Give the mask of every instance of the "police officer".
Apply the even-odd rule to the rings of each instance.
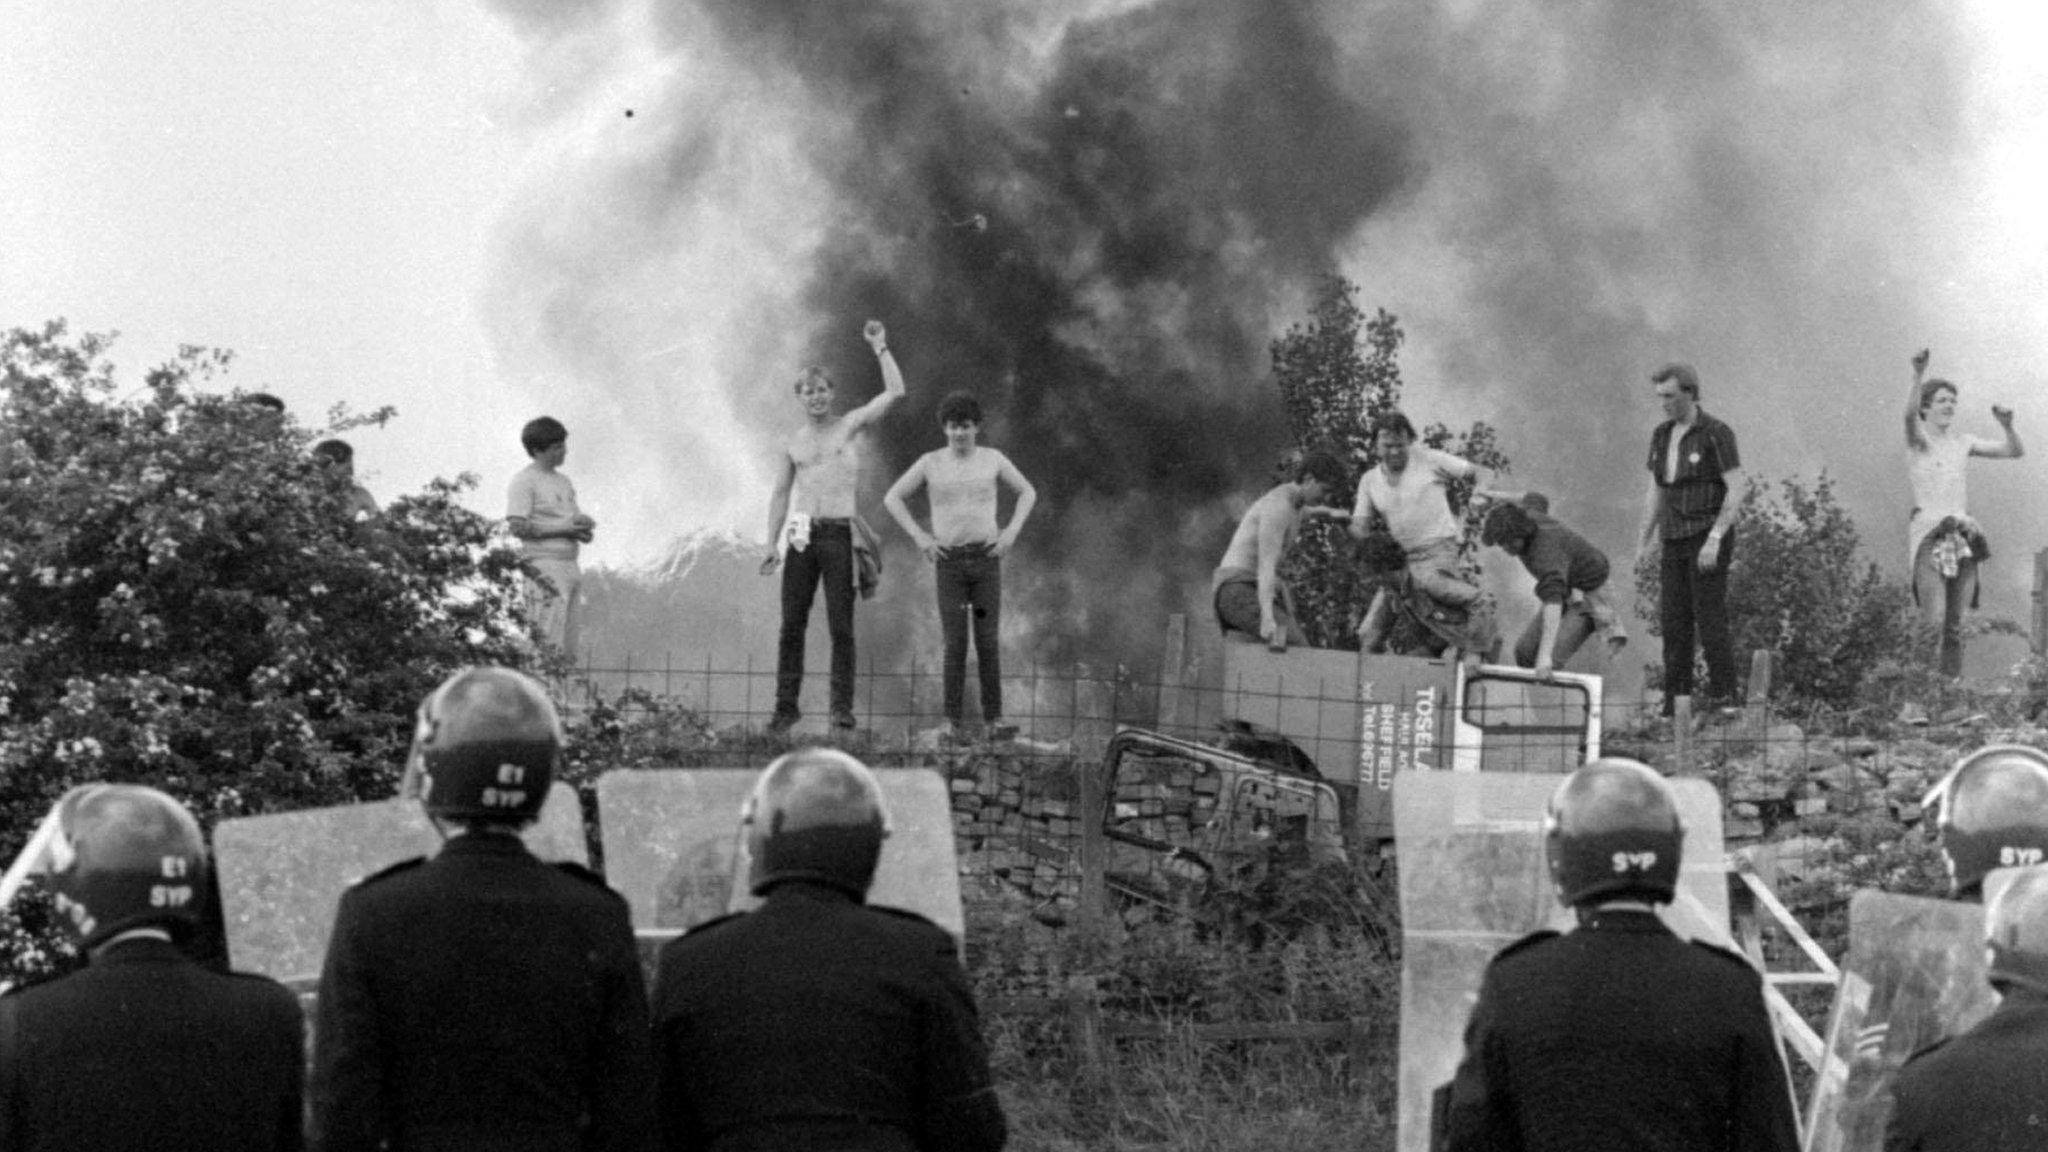
[[[1987,746],[1962,758],[1930,793],[1927,806],[1934,809],[1934,828],[1951,875],[1951,898],[1981,903],[1984,876],[1993,869],[2048,863],[2048,755],[2030,746],[2008,744]]]
[[[2048,868],[2026,868],[1986,911],[1990,982],[2003,998],[1997,1010],[1966,1033],[1920,1051],[1900,1071],[1894,1085],[1895,1103],[1885,1137],[1886,1152],[2037,1152],[2048,1147]]]
[[[1552,796],[1546,817],[1546,856],[1560,899],[1575,910],[1579,926],[1568,934],[1540,931],[1500,951],[1488,968],[1466,1032],[1466,1050],[1441,1113],[1449,1148],[1578,1152],[1669,1149],[1792,1150],[1798,1143],[1788,1082],[1763,999],[1760,974],[1735,953],[1675,936],[1652,909],[1676,895],[1683,835],[1671,789],[1653,770],[1633,761],[1602,758],[1575,771]]]
[[[486,1149],[575,1152],[645,1149],[652,1139],[651,1088],[645,989],[625,902],[581,866],[544,864],[527,851],[517,832],[537,817],[553,777],[564,737],[554,709],[538,682],[505,668],[471,668],[444,682],[421,706],[408,771],[435,826],[457,830],[432,860],[408,860],[362,881],[342,897],[320,984],[312,1089],[314,1143],[327,1152]]]
[[[207,868],[201,829],[188,810],[160,791],[135,785],[93,784],[75,788],[60,801],[51,858],[55,903],[90,964],[72,975],[0,999],[0,1147],[12,1152],[190,1150],[265,1152],[301,1147],[304,1023],[296,996],[263,976],[224,974],[198,965],[181,947],[198,925]]]
[[[1005,1121],[991,1083],[977,1012],[950,934],[920,916],[864,904],[889,826],[878,783],[862,762],[835,750],[810,747],[778,758],[763,773],[742,811],[754,893],[767,898],[759,910],[711,921],[668,945],[661,954],[653,1005],[660,1105],[666,1149],[729,1152],[782,1149],[994,1151],[1005,1142]]]

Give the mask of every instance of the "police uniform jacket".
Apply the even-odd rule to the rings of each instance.
[[[1446,1118],[1449,1147],[1457,1151],[1523,1149],[1533,1152],[1708,1152],[1792,1152],[1799,1146],[1789,1083],[1775,1043],[1757,972],[1736,954],[1676,937],[1652,912],[1608,909],[1585,913],[1581,927],[1567,934],[1539,933],[1503,950],[1488,968],[1466,1034],[1466,1053],[1451,1085]]]
[[[759,910],[714,921],[669,944],[661,953],[654,1000],[654,1022],[664,1146],[672,1152],[829,1149],[994,1152],[1005,1141],[1005,1122],[992,1087],[975,1006],[951,936],[920,916],[866,906],[846,891],[793,880],[773,887]]]
[[[341,899],[320,985],[312,1086],[314,1144],[329,1152],[491,1149],[495,1152],[640,1152],[651,1139],[651,1066],[646,1025],[646,994],[625,902],[584,868],[542,863],[510,834],[473,833],[455,837],[431,861],[401,864],[350,889]]]
[[[281,985],[259,976],[220,973],[201,966],[170,942],[149,936],[115,940],[78,972],[0,999],[0,1148],[12,1152],[268,1152],[301,1148],[305,1022],[296,997]]]
[[[1887,1152],[2011,1152],[2048,1150],[2048,993],[2015,987],[1992,1014],[1964,1034],[1922,1050],[1902,1067],[1894,1083],[1894,1104],[1884,1143]]]

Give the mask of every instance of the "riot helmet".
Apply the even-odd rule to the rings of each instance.
[[[2014,870],[2013,880],[1992,900],[1985,914],[1988,957],[1988,979],[2003,992],[2016,985],[2041,993],[2048,993],[2048,867],[2036,866]]]
[[[1559,786],[1549,802],[1544,824],[1547,862],[1561,902],[1575,907],[1605,898],[1637,898],[1659,903],[1673,900],[1680,870],[1683,834],[1672,789],[1658,773],[1638,761],[1605,757],[1578,768]]]
[[[57,826],[49,848],[51,886],[65,926],[87,950],[119,933],[136,927],[157,926],[184,933],[197,924],[205,894],[206,846],[197,820],[182,804],[157,789],[131,784],[95,783],[74,788],[59,801]]]
[[[890,823],[878,781],[868,767],[854,757],[836,749],[815,747],[796,750],[777,758],[763,772],[743,807],[742,822],[751,863],[748,884],[753,895],[763,895],[776,884],[796,880],[824,883],[863,898],[871,884]]]
[[[1961,758],[1950,772],[1928,794],[1923,806],[1931,810],[1932,822],[1951,875],[1951,898],[1981,900],[1984,875],[1994,868],[2048,863],[2048,755],[2027,745],[2003,744],[1987,746]]]
[[[499,667],[469,667],[454,674],[425,699],[420,708],[406,776],[417,779],[418,797],[431,815],[458,821],[518,825],[533,821],[544,804],[564,742],[562,724],[542,685],[523,673]]]

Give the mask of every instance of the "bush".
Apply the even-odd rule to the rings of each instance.
[[[456,504],[474,478],[438,482],[390,506],[375,523],[351,519],[346,481],[308,459],[313,438],[388,419],[389,410],[353,419],[338,411],[317,431],[238,396],[198,394],[193,385],[226,369],[230,355],[188,347],[124,397],[105,358],[107,337],[69,337],[61,322],[0,336],[0,858],[11,860],[54,800],[74,784],[100,779],[151,783],[187,803],[205,824],[249,813],[387,797],[394,793],[419,700],[452,669],[477,662],[530,667],[536,662],[516,610],[518,558],[493,540],[493,523]],[[23,952],[4,943],[19,924],[0,917],[0,966]]]

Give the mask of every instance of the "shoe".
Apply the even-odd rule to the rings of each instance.
[[[770,734],[779,735],[787,734],[795,725],[800,718],[799,714],[794,712],[778,712],[773,715],[768,725],[767,730]]]
[[[857,724],[854,715],[848,710],[839,709],[832,712],[830,722],[832,728],[840,730],[850,731],[856,728]]]
[[[1003,742],[1013,740],[1019,733],[1018,725],[995,721],[985,726],[985,735],[987,740],[991,742]]]

